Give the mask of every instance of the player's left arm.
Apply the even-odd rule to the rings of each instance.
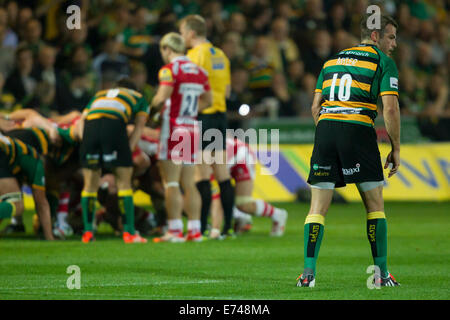
[[[141,136],[146,123],[149,116],[144,114],[140,114],[135,116],[135,124],[134,129],[131,134],[130,137],[129,142],[130,148],[133,152],[134,151]]]
[[[320,114],[322,97],[323,79],[323,67],[318,77],[315,90],[312,104],[311,109],[312,114],[316,127],[317,125],[319,120]]]
[[[205,79],[203,85],[204,92],[199,96],[198,103],[198,110],[199,112],[211,106],[213,97],[212,98],[212,93],[208,78],[206,74],[204,74]]]
[[[311,108],[312,115],[316,126],[317,126],[320,114],[322,97],[322,93],[320,92],[315,92]]]
[[[208,90],[201,94],[199,98],[199,102],[198,111],[201,111],[211,106],[212,104],[212,94],[210,90]]]
[[[44,235],[46,240],[54,240],[51,225],[50,208],[49,204],[47,200],[45,192],[45,188],[36,188],[32,187],[32,194],[35,205],[36,210],[38,215],[43,229]]]
[[[153,98],[151,104],[151,110],[152,110],[156,109],[157,111],[161,110],[161,109],[164,104],[166,100],[170,98],[173,92],[173,86],[161,84],[158,88],[156,95]]]

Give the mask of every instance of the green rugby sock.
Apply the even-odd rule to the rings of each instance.
[[[93,224],[96,205],[97,196],[97,192],[90,192],[82,191],[81,197],[82,215],[83,217],[84,231],[93,231]]]
[[[375,212],[367,213],[367,234],[368,238],[371,248],[372,255],[374,260],[374,264],[380,268],[381,276],[384,278],[388,276],[387,261],[387,223],[384,212],[379,211]]]
[[[8,202],[4,201],[6,202],[0,202],[0,219],[7,218],[11,218],[12,216],[15,212],[15,205],[12,203]]]
[[[134,216],[133,190],[129,189],[127,190],[119,190],[118,194],[119,208],[122,215],[122,220],[125,232],[129,232],[131,235],[135,235]]]
[[[316,272],[316,263],[318,256],[323,236],[324,230],[324,225],[325,217],[319,214],[311,214],[306,217],[304,228],[304,273],[312,273],[314,276]]]

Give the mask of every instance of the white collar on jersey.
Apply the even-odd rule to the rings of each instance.
[[[188,57],[183,55],[184,56],[178,56],[172,59],[171,62],[172,63],[178,61],[189,61],[189,58]]]

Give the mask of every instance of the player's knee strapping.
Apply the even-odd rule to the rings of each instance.
[[[13,217],[16,213],[16,207],[15,202],[21,202],[22,200],[22,193],[20,192],[14,192],[12,193],[8,193],[1,196],[0,197],[0,219]]]
[[[169,182],[164,185],[164,186],[166,189],[171,187],[178,188],[179,188],[179,182],[173,181],[171,182]]]
[[[235,205],[237,206],[244,205],[250,203],[252,203],[256,200],[253,197],[249,196],[236,196],[235,199]]]
[[[324,231],[325,217],[319,214],[310,214],[305,218],[304,233],[304,255],[305,259],[304,264],[305,269],[315,275],[316,263],[322,240]]]
[[[376,188],[383,185],[383,181],[368,181],[366,182],[356,183],[356,187],[357,187],[359,191],[365,192]]]
[[[381,211],[375,211],[367,214],[367,234],[375,264],[379,267],[382,274],[384,277],[388,273],[387,268],[387,225],[385,213]]]
[[[124,231],[133,234],[135,233],[134,222],[134,212],[133,193],[133,189],[127,189],[118,191],[119,207],[123,219]]]

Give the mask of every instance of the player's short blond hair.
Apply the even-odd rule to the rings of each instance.
[[[190,14],[192,15],[188,15],[181,20],[180,24],[184,24],[185,25],[187,29],[194,31],[198,37],[206,37],[207,33],[206,21],[205,20],[202,16],[195,14]]]
[[[160,48],[168,47],[169,48],[173,51],[177,53],[185,53],[186,47],[183,39],[180,34],[179,34],[175,32],[170,32],[163,36],[163,37],[160,41]]]

